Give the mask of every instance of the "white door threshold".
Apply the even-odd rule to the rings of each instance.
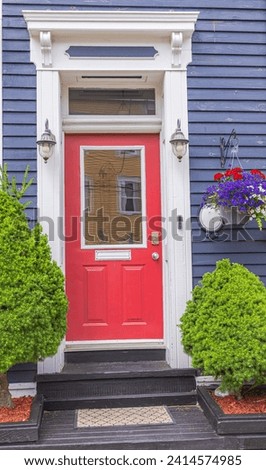
[[[163,340],[112,340],[110,341],[72,341],[66,342],[65,347],[65,352],[74,351],[88,351],[111,350],[134,349],[161,349],[165,348],[165,344]]]

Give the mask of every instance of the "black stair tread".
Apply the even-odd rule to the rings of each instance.
[[[142,398],[147,397],[170,396],[168,397],[175,396],[182,396],[187,395],[196,396],[197,394],[196,390],[191,390],[193,391],[183,391],[179,392],[175,391],[171,392],[160,392],[160,395],[158,395],[158,392],[150,393],[133,394],[121,395],[98,395],[86,397],[81,396],[79,397],[73,397],[69,396],[69,397],[58,398],[58,401],[65,400],[63,401],[79,400],[81,401],[86,399],[89,400],[107,400],[117,399],[117,400],[125,398],[127,399]],[[55,399],[53,396],[52,400],[54,401]],[[49,396],[48,399],[49,401]],[[47,397],[46,400],[47,402]]]
[[[190,392],[162,392],[159,394],[152,394],[145,393],[137,395],[109,396],[72,397],[61,397],[57,399],[54,397],[47,397],[44,402],[45,410],[63,410],[85,408],[112,408],[142,406],[155,406],[166,405],[170,406],[177,405],[192,405],[197,403],[197,396],[195,391]]]
[[[70,363],[87,363],[94,362],[92,363],[108,362],[110,365],[110,362],[125,362],[158,361],[165,361],[165,347],[157,347],[156,349],[152,348],[147,348],[143,349],[139,348],[127,349],[95,350],[96,351],[91,350],[71,351],[66,348],[65,355],[65,362]]]
[[[137,362],[106,362],[82,363],[78,364],[72,363],[66,363],[61,373],[100,373],[109,374],[113,372],[140,372],[156,370],[167,370],[171,369],[169,365],[164,361],[141,361]]]
[[[186,376],[195,377],[197,372],[194,368],[180,369],[173,369],[164,361],[143,361],[139,362],[99,363],[85,363],[75,364],[69,363],[64,366],[63,370],[60,373],[37,375],[37,382],[52,382],[102,379],[130,377],[130,378],[139,377],[161,377]]]
[[[99,408],[121,406],[129,406],[133,402],[135,406],[160,405],[191,405],[196,403],[196,370],[191,368],[181,369],[173,369],[164,361],[149,361],[125,362],[66,364],[62,373],[53,374],[45,374],[37,377],[37,391],[44,396],[46,409],[52,410],[61,409],[74,409],[80,407]]]

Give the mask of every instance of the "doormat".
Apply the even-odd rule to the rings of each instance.
[[[135,407],[115,408],[93,409],[79,409],[76,413],[76,427],[80,428],[89,427],[99,427],[122,426],[143,425],[166,424],[170,424],[174,422],[165,406],[156,406],[152,407]]]

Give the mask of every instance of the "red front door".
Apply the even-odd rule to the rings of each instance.
[[[161,252],[159,135],[101,135],[66,135],[65,145],[66,269],[66,286],[69,304],[67,341],[136,339],[161,339],[163,334],[162,299],[162,257]]]

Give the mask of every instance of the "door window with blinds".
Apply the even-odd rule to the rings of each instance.
[[[81,174],[82,218],[83,248],[99,246],[130,245],[144,246],[146,229],[145,220],[145,182],[144,159],[144,148],[109,148],[98,147],[94,148],[83,148],[81,155]]]
[[[155,98],[155,89],[98,89],[76,88],[69,88],[69,114],[72,115],[156,115]]]

